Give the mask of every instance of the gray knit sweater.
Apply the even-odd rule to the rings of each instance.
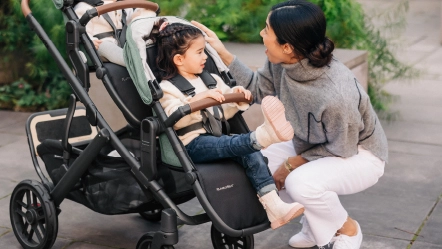
[[[310,161],[329,156],[350,157],[357,154],[357,146],[361,145],[383,161],[387,162],[388,158],[387,140],[384,132],[367,94],[349,69],[334,57],[329,66],[318,68],[311,66],[306,59],[294,64],[273,64],[267,61],[264,66],[255,73],[236,58],[229,66],[230,72],[237,82],[252,92],[255,102],[259,104],[266,95],[276,95],[284,103],[287,118],[294,128],[295,135],[293,142],[297,154]]]

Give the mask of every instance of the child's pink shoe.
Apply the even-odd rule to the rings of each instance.
[[[261,106],[264,117],[265,120],[263,124],[256,129],[256,137],[258,142],[261,146],[265,148],[272,144],[290,140],[294,137],[294,132],[293,128],[290,123],[286,120],[285,113],[285,109],[281,101],[277,97],[271,96],[266,96],[262,101]]]
[[[266,211],[268,218],[271,223],[271,228],[276,229],[286,224],[304,212],[304,206],[301,204],[296,202],[292,203],[286,203],[282,201],[275,190],[274,190],[259,198],[259,200],[263,206]]]

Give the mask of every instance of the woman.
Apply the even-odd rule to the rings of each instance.
[[[237,82],[251,91],[257,104],[267,95],[277,95],[284,104],[287,118],[293,126],[295,135],[292,141],[273,145],[262,151],[272,161],[277,161],[271,155],[289,155],[272,174],[279,189],[285,187],[289,196],[294,200],[304,205],[305,211],[301,221],[303,229],[288,241],[291,246],[301,248],[326,245],[334,240],[334,248],[361,248],[362,234],[359,224],[349,216],[339,200],[338,195],[357,193],[374,185],[383,174],[388,155],[387,140],[376,114],[373,109],[368,96],[357,81],[353,73],[332,55],[334,43],[326,37],[326,21],[322,10],[314,4],[300,0],[292,0],[273,6],[266,20],[266,27],[260,32],[266,49],[267,61],[263,67],[254,73],[226,49],[214,33],[201,24],[192,22],[208,34],[207,40],[217,51]]]

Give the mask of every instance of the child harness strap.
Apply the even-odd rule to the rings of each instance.
[[[118,42],[119,47],[123,47],[126,40],[126,31],[127,27],[126,22],[126,17],[127,15],[124,9],[122,9],[122,18],[121,20],[123,29],[117,29],[115,25],[110,17],[107,13],[102,14],[103,18],[107,21],[113,30],[114,31],[101,33],[94,35],[95,38],[102,39],[108,37],[114,37]]]
[[[126,28],[127,30],[126,20],[127,14],[123,8],[122,10],[122,20],[121,18],[122,25],[122,29],[117,29],[115,25],[110,17],[107,13],[102,14],[103,18],[107,21],[113,30],[113,31],[109,32],[105,32],[94,35],[95,38],[102,39],[108,37],[114,37],[118,42],[119,47],[123,47],[126,40]],[[101,0],[74,0],[74,5],[80,2],[83,2],[88,4],[94,7],[103,5],[105,3]],[[122,0],[118,0],[116,1],[120,1]]]
[[[228,134],[230,133],[230,128],[228,123],[226,119],[221,105],[213,106],[213,116],[207,109],[201,110],[201,114],[203,118],[202,122],[199,122],[180,129],[176,131],[179,136],[181,136],[191,131],[203,128],[209,133],[213,135],[218,137],[223,134],[223,123],[225,126],[225,133]],[[179,74],[170,79],[169,81],[184,94],[191,96],[195,96],[195,88],[191,85],[189,81]],[[206,86],[210,89],[216,88],[217,82],[207,71],[203,71],[199,76]]]

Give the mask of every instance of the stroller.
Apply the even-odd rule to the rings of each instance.
[[[24,180],[15,187],[10,200],[10,218],[14,233],[20,244],[27,249],[51,248],[57,238],[59,206],[66,197],[99,213],[109,215],[139,213],[149,221],[162,221],[160,230],[146,233],[138,241],[136,249],[148,249],[172,248],[179,241],[177,225],[197,225],[212,221],[211,236],[213,248],[254,248],[253,235],[270,227],[265,211],[259,202],[242,166],[228,159],[211,163],[195,164],[188,157],[184,147],[173,128],[173,124],[186,115],[218,104],[214,99],[206,99],[183,106],[167,118],[158,100],[163,96],[156,75],[155,56],[157,47],[138,42],[142,35],[149,31],[157,17],[140,19],[128,26],[125,53],[133,59],[127,68],[111,63],[105,63],[101,61],[91,41],[85,32],[85,26],[92,18],[114,10],[128,8],[145,8],[158,12],[158,4],[141,0],[126,0],[93,8],[78,18],[73,10],[74,0],[53,0],[57,8],[61,9],[67,18],[66,27],[67,52],[72,68],[65,61],[31,12],[28,0],[22,0],[22,11],[32,28],[36,32],[58,64],[72,89],[68,108],[36,113],[30,116],[26,125],[29,146],[34,166],[41,181]],[[90,86],[89,74],[93,71],[101,79],[108,93],[124,115],[128,125],[114,132],[95,106],[88,93]],[[205,68],[210,72],[219,74],[228,85],[235,85],[234,81],[224,66],[219,63],[220,59],[209,56]],[[176,205],[192,200],[195,196],[201,204],[205,213],[189,216]],[[240,112],[229,120],[231,133],[243,133],[249,130]],[[242,93],[225,94],[226,102],[247,102]],[[121,157],[111,157],[107,155],[115,149]],[[44,162],[46,172],[40,167],[38,157]],[[170,17],[172,21],[187,22],[178,18]],[[213,55],[213,49],[208,47],[206,53]],[[83,58],[82,52],[86,53],[87,63]]]

